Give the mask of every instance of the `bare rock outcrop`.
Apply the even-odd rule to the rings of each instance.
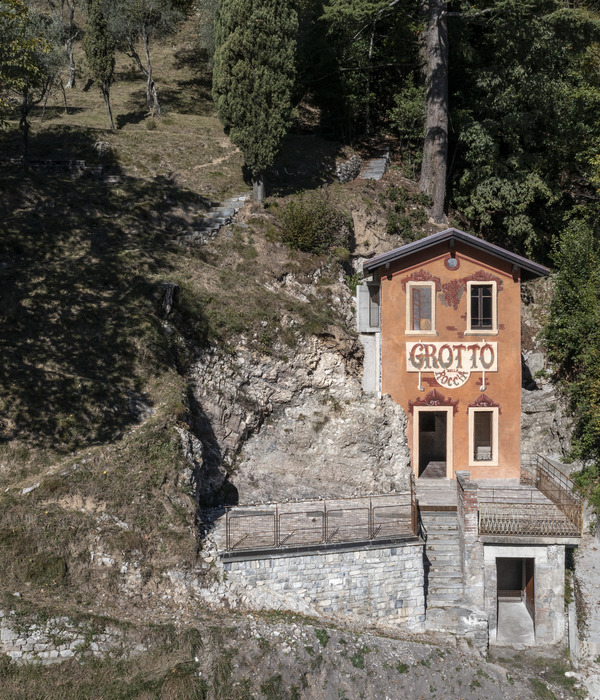
[[[193,431],[202,443],[202,459],[198,479],[200,502],[211,506],[226,501],[245,503],[257,501],[340,496],[390,491],[406,485],[409,473],[409,457],[405,434],[406,418],[401,408],[387,398],[378,400],[362,396],[360,375],[362,350],[356,338],[333,326],[324,335],[302,338],[292,352],[284,347],[275,348],[271,356],[250,349],[243,339],[232,354],[222,354],[213,349],[203,354],[193,370],[190,397],[194,418]],[[292,355],[288,361],[283,357],[285,350]],[[219,492],[218,486],[224,487],[227,493]]]

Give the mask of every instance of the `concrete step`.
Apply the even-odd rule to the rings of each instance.
[[[437,560],[431,561],[430,559],[430,563],[425,563],[425,570],[432,572],[455,572],[462,576],[460,564],[456,561],[441,561]]]
[[[442,568],[438,569],[430,568],[425,568],[425,572],[431,580],[459,582],[462,584],[462,574],[459,569],[447,567],[449,568]]]
[[[427,523],[456,523],[458,522],[456,514],[447,512],[441,513],[437,511],[435,512],[421,511],[421,518],[422,522]]]
[[[454,548],[459,546],[459,539],[457,535],[438,533],[428,533],[427,542],[427,547],[435,547],[446,546]]]
[[[428,595],[426,602],[427,607],[443,607],[456,605],[460,605],[462,596],[462,586],[460,591],[444,593],[439,593]]]
[[[458,522],[456,515],[433,515],[429,513],[425,513],[421,512],[421,521],[425,524],[434,524],[438,523],[443,524],[457,524]]]
[[[464,587],[462,581],[443,581],[429,580],[427,587],[427,597],[447,595],[460,595],[463,591]]]
[[[448,573],[457,574],[462,577],[460,566],[455,562],[442,563],[438,562],[433,562],[430,564],[425,564],[425,570],[433,575],[437,575],[437,573]]]
[[[442,538],[430,539],[428,538],[425,550],[427,554],[432,553],[437,555],[441,555],[445,554],[458,556],[460,552],[460,545],[457,539],[453,540],[446,540]]]
[[[462,572],[455,570],[430,569],[428,572],[429,579],[441,580],[448,581],[458,581],[462,584]]]
[[[453,537],[458,538],[458,529],[455,524],[453,527],[451,524],[446,525],[434,524],[436,525],[428,524],[430,525],[424,524],[424,528],[428,536],[448,537],[452,538]]]

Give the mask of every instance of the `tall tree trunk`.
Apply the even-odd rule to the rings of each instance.
[[[371,78],[371,65],[375,33],[376,21],[375,16],[372,21],[372,25],[369,45],[368,58],[368,69],[366,75],[366,92],[365,129],[365,135],[368,137],[370,133],[370,100]]]
[[[448,150],[448,71],[449,51],[447,25],[445,13],[445,0],[429,0],[429,17],[427,33],[427,52],[428,58],[427,75],[426,116],[423,159],[419,187],[420,191],[429,195],[432,199],[431,216],[436,223],[444,223],[446,220],[444,212]]]
[[[115,126],[113,118],[111,106],[110,101],[110,87],[106,85],[102,85],[100,89],[106,105],[107,111],[109,118],[110,126],[111,130],[115,131]]]
[[[30,126],[28,121],[29,107],[28,91],[26,87],[23,92],[23,95],[21,103],[19,127],[22,136],[23,152],[23,164],[26,171],[28,168],[29,159],[28,146],[29,144],[28,137]]]
[[[65,48],[68,56],[69,70],[69,78],[65,88],[73,88],[75,85],[75,64],[73,48],[73,41],[77,35],[74,32],[74,6],[69,8],[69,18],[67,26],[67,37],[65,41]]]
[[[75,87],[75,65],[73,47],[73,42],[72,38],[68,38],[65,43],[65,48],[68,56],[69,74],[68,82],[66,83],[65,87],[69,89]]]
[[[160,117],[160,111],[161,113],[156,87],[153,78],[153,70],[150,55],[149,43],[150,39],[147,31],[142,32],[147,67],[146,71],[147,79],[147,89],[146,96],[148,109],[153,116]]]
[[[259,173],[253,177],[253,200],[259,203],[264,199],[265,195],[265,188],[264,173]]]

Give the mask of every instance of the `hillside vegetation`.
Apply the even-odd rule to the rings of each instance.
[[[210,99],[210,65],[198,45],[196,20],[191,18],[174,37],[155,44],[153,64],[164,116],[153,119],[145,108],[145,82],[130,60],[119,53],[111,98],[117,131],[106,130],[105,108],[96,86],[90,84],[78,42],[78,85],[68,92],[65,110],[60,91],[32,110],[29,155],[33,165],[26,171],[13,161],[0,166],[0,341],[2,345],[0,399],[0,608],[45,619],[56,614],[105,623],[113,619],[147,647],[140,661],[72,662],[63,669],[20,669],[0,663],[0,696],[21,697],[24,685],[35,690],[27,697],[296,698],[345,697],[355,681],[367,694],[371,647],[352,632],[335,632],[341,679],[325,689],[336,658],[315,633],[313,620],[284,621],[311,636],[296,642],[296,666],[266,638],[272,621],[248,632],[249,657],[237,662],[237,627],[249,624],[234,613],[229,617],[172,600],[166,571],[192,572],[208,587],[216,574],[200,554],[202,533],[192,469],[182,450],[178,429],[194,430],[188,371],[207,346],[228,357],[241,341],[261,354],[285,360],[304,336],[324,336],[332,327],[353,335],[344,304],[359,279],[352,261],[436,230],[427,217],[428,197],[419,194],[395,137],[387,136],[396,158],[384,181],[336,184],[333,175],[335,162],[355,152],[348,145],[322,137],[311,101],[304,103],[271,174],[272,196],[262,205],[246,204],[238,224],[223,229],[213,241],[193,249],[173,246],[173,238],[199,228],[208,209],[230,196],[246,193],[241,154],[225,134]],[[507,682],[504,670],[492,682],[481,665],[469,670],[464,697],[503,696],[498,689],[518,675],[518,664]],[[103,556],[136,568],[142,586],[125,597],[106,568],[90,564]],[[381,690],[409,676],[393,641],[378,669]],[[19,160],[22,146],[14,117],[0,134],[2,158]],[[89,170],[76,179],[59,170],[45,173],[34,161],[84,160]],[[316,216],[332,223],[326,242],[297,240]],[[274,284],[289,275],[311,290],[301,296]],[[429,650],[416,655],[413,668],[425,674]],[[514,697],[528,697],[527,679],[517,681]],[[165,308],[165,292],[175,284],[174,308]],[[367,156],[374,143],[367,139],[354,147]],[[464,659],[454,648],[450,654],[457,669]],[[430,682],[425,675],[416,686],[425,693]],[[343,638],[352,635],[352,649],[345,653]]]

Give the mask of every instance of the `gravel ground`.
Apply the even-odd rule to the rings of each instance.
[[[254,614],[238,620],[234,631],[224,625],[222,641],[212,640],[211,653],[205,657],[203,671],[209,678],[215,675],[216,654],[229,659],[231,669],[225,696],[231,698],[251,697],[284,700],[402,700],[406,698],[459,700],[553,698],[560,700],[586,697],[571,669],[563,647],[517,651],[505,649],[493,652],[486,658],[468,646],[465,640],[435,634],[397,638],[357,629],[321,626],[318,621],[284,614],[276,616]]]

